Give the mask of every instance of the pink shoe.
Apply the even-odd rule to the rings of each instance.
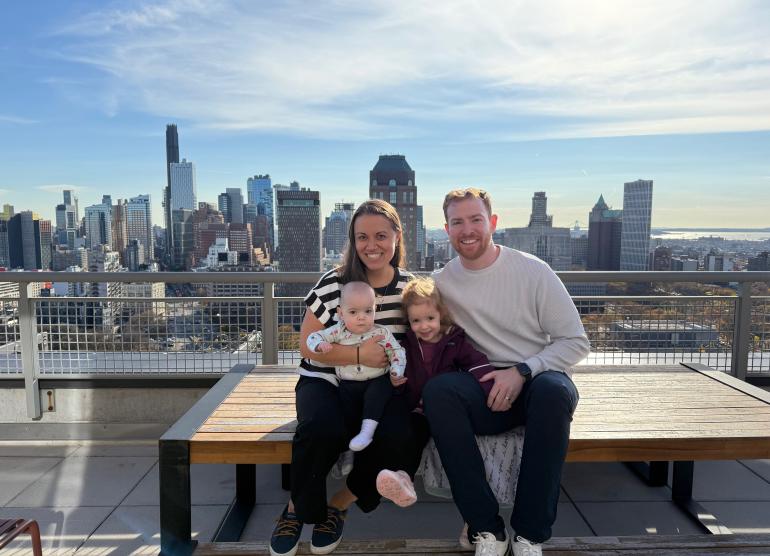
[[[415,503],[417,499],[416,493],[412,482],[408,474],[404,470],[394,471],[385,469],[379,472],[376,481],[376,487],[378,492],[384,497],[392,501],[397,505],[401,507],[406,507]]]

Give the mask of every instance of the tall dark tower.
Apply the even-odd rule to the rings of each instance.
[[[423,246],[417,246],[418,230],[418,213],[416,199],[415,173],[408,164],[404,155],[380,155],[377,163],[370,172],[369,191],[370,198],[376,198],[384,200],[393,205],[399,215],[403,229],[403,238],[406,254],[406,264],[408,269],[417,270],[421,268]]]
[[[171,186],[170,163],[179,163],[179,145],[177,128],[176,124],[168,124],[166,130],[166,157],[167,185],[164,192],[163,202],[164,206],[166,234],[166,255],[167,261],[171,260],[173,253],[173,231],[172,218],[171,195]]]
[[[588,251],[587,270],[620,270],[621,237],[623,222],[623,211],[610,209],[601,195],[589,214],[589,231],[588,238],[589,244]]]

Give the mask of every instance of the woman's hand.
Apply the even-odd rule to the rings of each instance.
[[[377,335],[361,343],[359,347],[359,363],[369,367],[379,368],[386,367],[389,362],[384,349],[378,342],[383,340],[385,336]]]
[[[404,376],[398,376],[391,373],[390,375],[390,379],[391,383],[394,387],[398,387],[406,383],[408,379]]]

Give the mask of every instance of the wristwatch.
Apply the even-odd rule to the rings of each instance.
[[[529,382],[532,378],[532,370],[527,364],[522,362],[523,363],[516,363],[515,367],[521,376],[525,378],[525,382]]]

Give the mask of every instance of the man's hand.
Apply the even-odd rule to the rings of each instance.
[[[391,373],[390,375],[390,379],[391,383],[394,387],[398,387],[406,383],[408,379],[404,376],[399,376]]]
[[[360,364],[370,367],[379,368],[386,367],[389,362],[384,349],[378,342],[383,340],[385,336],[377,335],[361,343],[359,349],[359,360]]]
[[[484,375],[479,381],[484,382],[494,379],[494,384],[488,397],[487,404],[490,410],[495,411],[505,411],[509,409],[520,394],[526,379],[521,375],[515,367],[510,367],[512,368],[493,371]]]

